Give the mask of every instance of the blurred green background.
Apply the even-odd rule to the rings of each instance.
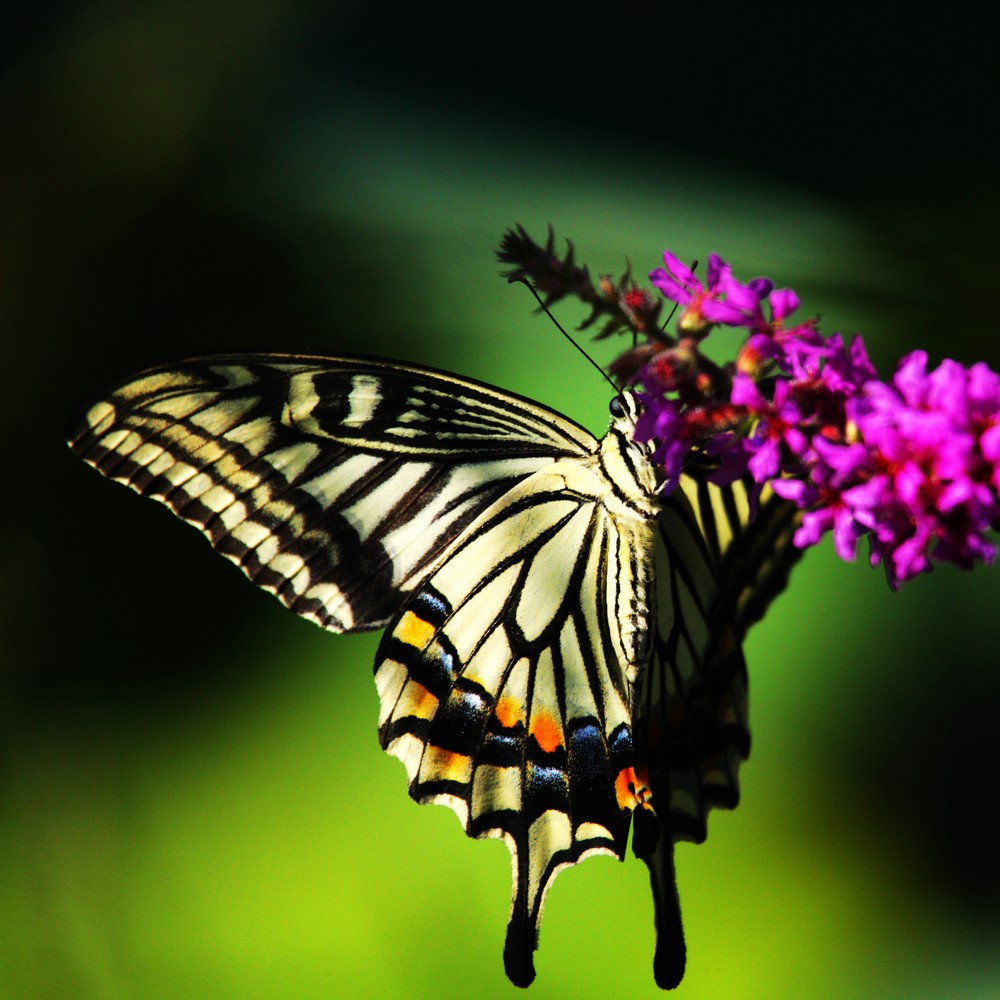
[[[160,360],[227,349],[367,353],[432,363],[542,399],[599,432],[606,420],[607,389],[532,307],[526,291],[500,280],[492,253],[504,228],[520,221],[539,238],[551,222],[595,273],[655,267],[664,245],[689,258],[720,252],[744,279],[763,273],[797,289],[827,330],[862,331],[883,374],[909,348],[1000,368],[993,310],[997,279],[996,55],[975,14],[952,8],[935,20],[818,9],[509,4],[442,10],[425,5],[257,1],[62,2],[8,12],[0,51],[0,295],[3,461],[0,632],[0,996],[16,998],[512,998],[500,957],[508,904],[509,860],[503,845],[465,840],[451,811],[413,805],[399,763],[378,751],[371,661],[377,637],[330,637],[255,590],[187,527],[76,463],[62,443],[63,426],[78,405],[115,378]],[[893,596],[878,572],[836,562],[827,546],[811,554],[748,645],[755,743],[738,811],[714,815],[708,844],[677,850],[690,962],[679,998],[996,997],[1000,991],[1000,868],[993,800],[998,776],[997,570],[939,570]],[[595,859],[560,876],[549,896],[531,998],[652,997],[652,905],[642,864]]]

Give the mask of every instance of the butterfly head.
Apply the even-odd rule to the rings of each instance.
[[[609,408],[613,425],[616,425],[623,421],[634,429],[635,422],[642,408],[641,402],[634,394],[623,390],[610,399]]]
[[[655,444],[652,440],[640,443],[635,440],[636,425],[642,410],[642,402],[636,395],[627,391],[621,391],[611,399],[609,406],[611,421],[608,433],[602,441],[602,461],[609,470],[616,463],[622,462],[631,471],[631,478],[644,499],[654,499],[658,496],[661,480],[653,455]]]
[[[636,431],[639,420],[644,408],[641,398],[635,394],[628,391],[622,390],[610,400],[609,409],[611,419],[609,430],[626,437],[635,447],[639,451],[648,456],[652,453],[652,442],[635,442]]]

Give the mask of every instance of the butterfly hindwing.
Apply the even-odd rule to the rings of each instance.
[[[635,590],[619,562],[649,550],[653,523],[644,517],[614,520],[602,500],[603,474],[556,463],[525,480],[481,515],[387,631],[377,655],[376,677],[382,701],[380,736],[383,746],[405,762],[414,799],[447,804],[457,812],[470,837],[503,837],[512,853],[514,882],[505,956],[507,975],[520,986],[534,978],[532,956],[546,891],[558,870],[596,852],[623,857],[631,810],[636,804],[631,727],[632,681],[627,668],[636,666],[636,649],[621,650],[624,614],[649,615],[645,583]]]
[[[740,643],[750,625],[762,615],[768,603],[783,589],[790,569],[800,554],[792,542],[798,516],[794,507],[774,495],[757,496],[752,485],[740,481],[724,488],[685,476],[681,489],[665,500],[657,531],[655,639],[648,668],[643,674],[634,714],[640,760],[645,760],[655,815],[636,809],[633,849],[649,868],[656,912],[657,940],[654,967],[655,980],[664,990],[676,987],[684,974],[685,950],[673,861],[673,844],[679,840],[701,843],[707,836],[708,812],[713,808],[734,808],[739,802],[738,772],[750,749],[746,667]]]

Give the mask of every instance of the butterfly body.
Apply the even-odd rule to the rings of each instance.
[[[70,436],[73,449],[106,475],[160,501],[205,533],[214,547],[292,610],[335,632],[386,627],[375,661],[381,745],[404,762],[413,798],[452,807],[470,836],[502,838],[512,854],[513,892],[504,958],[508,976],[523,987],[535,977],[532,962],[545,895],[557,871],[597,852],[622,858],[633,811],[636,852],[651,868],[660,940],[655,964],[660,985],[674,985],[683,970],[683,941],[673,882],[672,850],[675,839],[703,840],[708,808],[736,805],[736,770],[749,749],[739,609],[747,594],[779,590],[788,566],[760,553],[749,568],[731,558],[745,544],[746,500],[733,491],[696,490],[664,497],[647,451],[631,439],[637,402],[625,393],[607,434],[599,441],[569,419],[532,401],[446,372],[372,359],[255,356],[209,358],[156,369],[125,382],[89,410]],[[791,525],[780,511],[770,525],[778,543],[763,550],[784,552]]]

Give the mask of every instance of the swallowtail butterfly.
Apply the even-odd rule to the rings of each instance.
[[[214,547],[289,608],[334,632],[386,628],[375,661],[382,747],[404,762],[412,798],[453,808],[471,838],[503,838],[512,854],[513,890],[504,954],[507,976],[520,987],[530,984],[544,897],[558,871],[596,853],[623,858],[630,822],[634,819],[633,850],[650,868],[658,932],[654,976],[664,989],[680,982],[686,960],[673,867],[673,843],[704,840],[708,810],[737,804],[737,769],[749,750],[746,673],[739,640],[783,585],[793,558],[794,512],[776,497],[763,500],[752,523],[744,485],[719,489],[690,476],[671,496],[663,496],[647,449],[631,439],[638,402],[626,392],[614,399],[609,432],[599,441],[573,421],[535,402],[472,380],[422,367],[370,359],[236,354],[151,369],[123,383],[88,409],[71,433],[71,448],[101,473],[163,503],[206,535]]]

